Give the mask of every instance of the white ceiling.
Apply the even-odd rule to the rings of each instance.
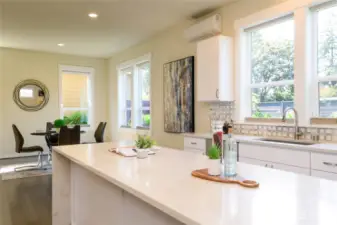
[[[132,46],[190,16],[195,13],[208,8],[219,7],[231,1],[231,0],[129,0],[111,0],[88,2],[88,0],[46,0],[38,2],[35,0],[11,0],[6,1],[0,0],[2,3],[2,13],[1,46],[5,47],[70,54],[97,57],[108,57],[117,52]],[[100,15],[96,20],[92,20],[86,15],[90,12],[96,12]],[[57,43],[64,43],[65,47],[59,47]]]

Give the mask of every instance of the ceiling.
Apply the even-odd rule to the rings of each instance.
[[[42,1],[32,0],[0,0],[1,5],[1,36],[0,45],[4,47],[70,54],[106,58],[116,53],[134,45],[146,39],[184,19],[189,18],[194,14],[206,9],[222,6],[232,0],[119,0],[100,0],[92,2],[85,0],[46,0]],[[91,19],[87,16],[89,12],[95,12],[100,16],[96,19]],[[64,47],[59,47],[57,43],[64,43]]]

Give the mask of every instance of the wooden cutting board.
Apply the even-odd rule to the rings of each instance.
[[[211,181],[223,183],[227,183],[238,184],[244,187],[251,188],[255,188],[259,187],[259,183],[255,181],[251,180],[247,180],[242,178],[238,176],[234,177],[231,179],[225,177],[217,176],[212,176],[208,174],[208,169],[199,169],[201,170],[196,170],[192,171],[192,176]]]

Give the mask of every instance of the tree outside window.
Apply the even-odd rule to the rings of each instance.
[[[294,22],[292,18],[266,27],[254,30],[250,32],[251,46],[251,91],[252,117],[259,118],[274,118],[281,117],[285,108],[289,107],[293,107],[294,95],[294,87],[293,83],[294,75]],[[292,117],[290,113],[287,118]]]
[[[319,116],[322,117],[333,118],[337,118],[337,7],[329,7],[331,8],[323,9],[318,11],[317,19],[318,31],[318,54],[317,58],[318,66],[317,70],[319,83],[318,82],[319,90]]]

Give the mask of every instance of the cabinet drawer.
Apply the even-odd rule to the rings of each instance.
[[[322,154],[316,153],[311,153],[311,167],[313,170],[317,170],[335,173],[337,173],[337,155]]]
[[[194,149],[186,148],[183,150],[186,151],[191,152],[199,154],[204,155],[206,154],[205,150],[198,149]]]
[[[311,170],[311,176],[312,176],[316,177],[330,180],[334,180],[337,181],[337,174],[333,173],[326,172],[315,170]]]
[[[291,172],[299,174],[310,175],[310,169],[308,168],[303,168],[295,166],[286,165],[278,163],[271,162],[258,160],[254,159],[244,158],[245,157],[240,157],[239,160],[241,162],[254,165],[262,166],[267,168],[276,169],[284,171]]]
[[[206,139],[195,138],[191,138],[185,137],[184,140],[184,149],[198,149],[206,151]]]
[[[262,146],[249,144],[239,143],[239,157],[242,157],[256,159],[264,161],[272,162],[299,167],[306,168],[310,168],[310,152],[291,150],[285,149],[266,146]]]

